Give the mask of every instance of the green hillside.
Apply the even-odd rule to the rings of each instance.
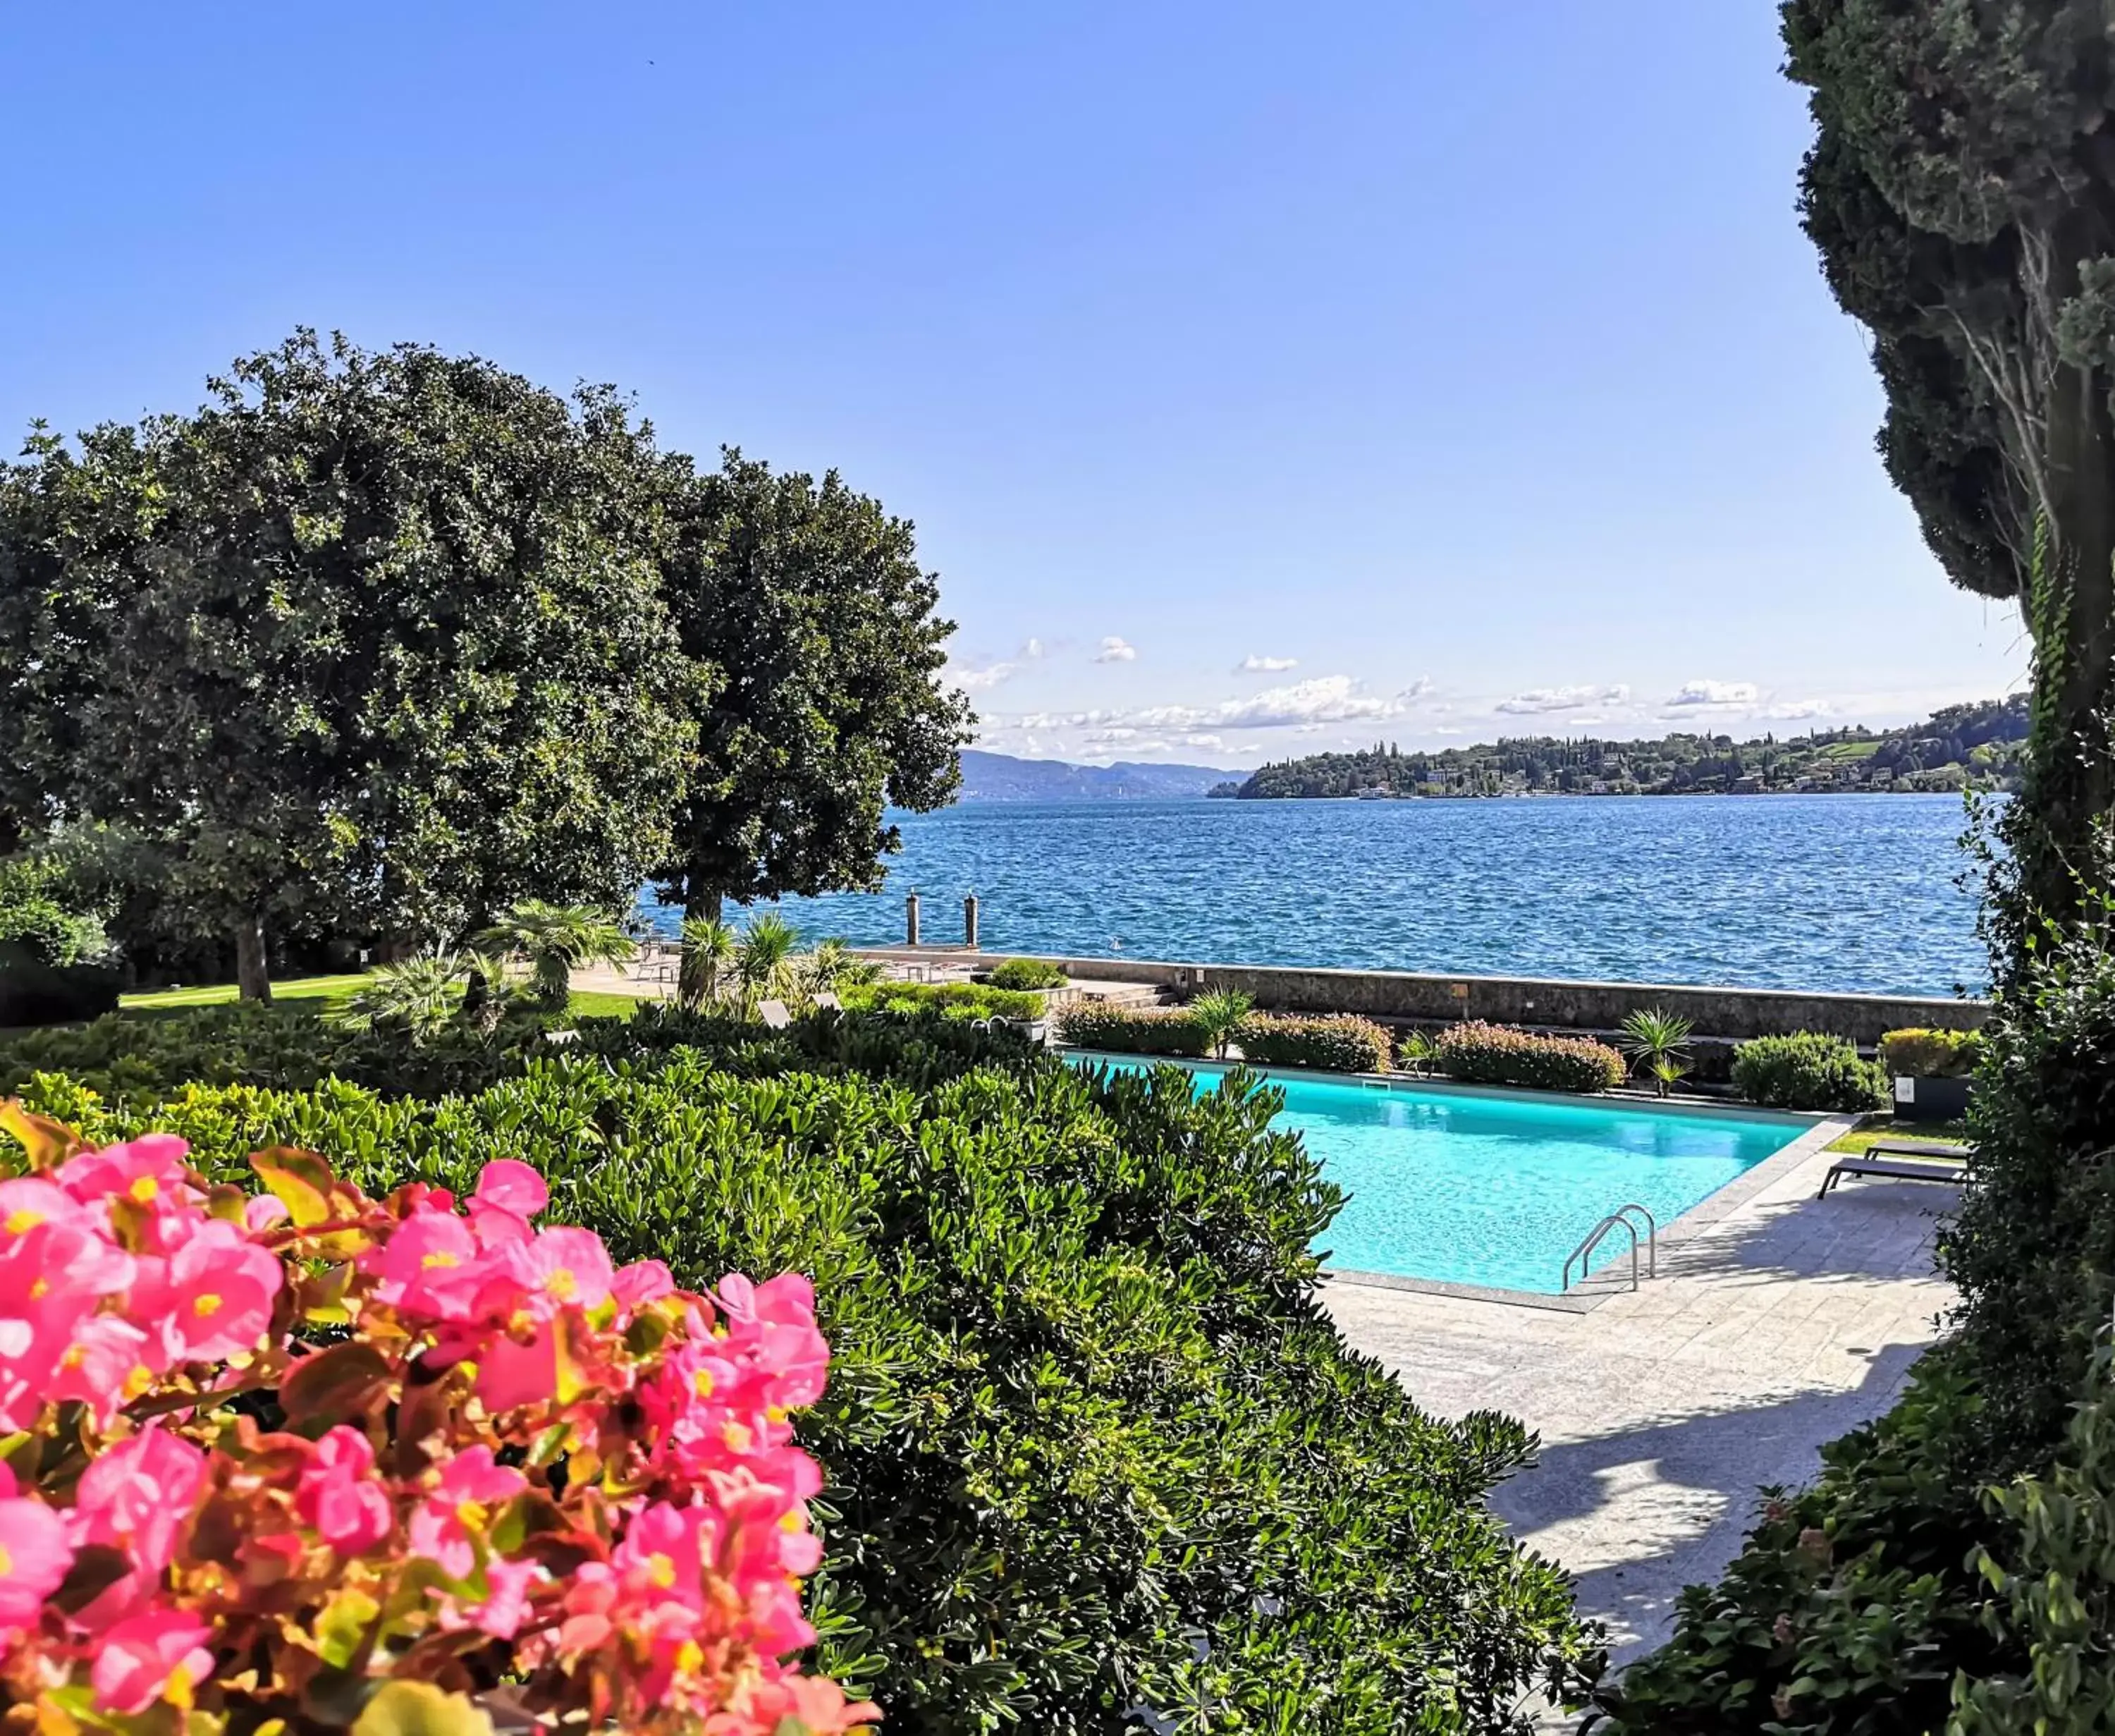
[[[1405,752],[1391,744],[1267,765],[1243,781],[1223,783],[1212,794],[1246,799],[1354,797],[1467,797],[1528,793],[1649,794],[1998,789],[2012,786],[2028,725],[2024,696],[1945,707],[1920,723],[1883,732],[1857,726],[1737,742],[1729,736],[1682,733],[1649,742],[1535,736],[1434,751]]]

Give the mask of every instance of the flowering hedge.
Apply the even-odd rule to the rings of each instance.
[[[178,1137],[154,1134],[91,1151],[58,1124],[7,1105],[0,1118],[28,1150],[29,1168],[0,1183],[0,1684],[39,1729],[207,1736],[230,1729],[485,1731],[493,1709],[656,1732],[768,1736],[846,1729],[874,1712],[784,1661],[814,1642],[798,1588],[822,1553],[806,1518],[821,1472],[791,1440],[789,1414],[822,1395],[827,1358],[805,1278],[723,1279],[713,1297],[682,1292],[656,1260],[617,1267],[592,1231],[531,1226],[548,1196],[537,1172],[516,1160],[488,1163],[467,1200],[418,1181],[374,1201],[308,1153],[276,1148],[250,1160],[264,1194],[207,1181]]]
[[[1185,1010],[1129,1008],[1090,1001],[1076,1001],[1061,1008],[1053,1017],[1053,1031],[1058,1040],[1075,1047],[1115,1053],[1203,1058],[1208,1047],[1204,1032]]]
[[[1623,1057],[1616,1049],[1593,1039],[1540,1036],[1509,1027],[1474,1022],[1447,1026],[1430,1040],[1431,1063],[1441,1073],[1460,1082],[1573,1092],[1599,1093],[1621,1085],[1626,1073]]]
[[[1309,1016],[1259,1013],[1249,1015],[1238,1027],[1234,1038],[1246,1059],[1261,1064],[1311,1068],[1346,1072],[1389,1072],[1393,1063],[1394,1044],[1388,1031],[1373,1020],[1355,1015]]]

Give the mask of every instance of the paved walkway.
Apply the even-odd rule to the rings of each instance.
[[[1326,1302],[1350,1343],[1391,1368],[1421,1405],[1449,1417],[1492,1408],[1520,1417],[1543,1441],[1539,1463],[1495,1490],[1492,1504],[1521,1541],[1576,1575],[1581,1612],[1606,1622],[1619,1664],[1665,1636],[1681,1587],[1716,1577],[1737,1551],[1763,1484],[1803,1484],[1819,1471],[1818,1446],[1888,1408],[1952,1294],[1932,1273],[1931,1238],[1956,1191],[1928,1184],[1852,1180],[1821,1201],[1814,1197],[1832,1158],[1790,1154],[1772,1160],[1714,1223],[1683,1222],[1679,1241],[1663,1245],[1659,1280],[1604,1296],[1590,1312],[1568,1311],[1333,1280]]]

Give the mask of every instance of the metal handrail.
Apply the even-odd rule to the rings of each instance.
[[[1581,1282],[1589,1274],[1591,1254],[1608,1235],[1620,1228],[1628,1232],[1631,1239],[1631,1289],[1639,1288],[1638,1258],[1640,1242],[1637,1227],[1628,1215],[1635,1211],[1646,1221],[1647,1276],[1657,1277],[1656,1221],[1649,1210],[1638,1202],[1628,1202],[1604,1216],[1564,1262],[1561,1279],[1561,1292],[1568,1292],[1572,1280],[1571,1270],[1575,1261],[1579,1263]]]

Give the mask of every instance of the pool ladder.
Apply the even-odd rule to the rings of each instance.
[[[1650,1211],[1639,1203],[1624,1204],[1603,1218],[1564,1262],[1560,1289],[1567,1293],[1572,1283],[1572,1264],[1578,1263],[1581,1282],[1587,1276],[1590,1257],[1603,1239],[1620,1228],[1630,1233],[1631,1289],[1639,1288],[1638,1260],[1640,1244],[1637,1225],[1630,1215],[1636,1214],[1645,1221],[1648,1277],[1657,1277],[1656,1223]]]

